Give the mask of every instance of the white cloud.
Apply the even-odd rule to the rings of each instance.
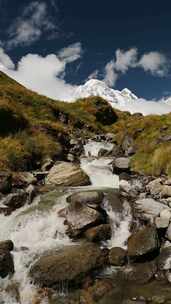
[[[43,33],[51,32],[55,30],[56,29],[56,25],[54,23],[48,15],[48,8],[46,3],[45,2],[33,1],[25,8],[21,16],[16,19],[11,25],[8,30],[8,34],[9,38],[7,42],[5,44],[8,48],[15,47],[21,45],[29,45],[37,40],[41,37]]]
[[[81,55],[82,51],[81,44],[76,44],[79,45],[79,51],[76,46],[74,54],[73,45],[69,46],[65,50],[65,55],[63,58],[58,55],[50,54],[44,57],[40,55],[34,54],[29,54],[21,58],[21,59],[18,63],[16,69],[11,63],[11,66],[3,64],[3,67],[0,66],[0,69],[7,73],[11,77],[28,88],[39,93],[47,96],[54,99],[58,99],[62,100],[71,101],[75,88],[75,86],[68,84],[61,76],[65,71],[68,62],[72,62],[78,59]],[[72,57],[70,52],[72,48]],[[62,50],[59,54],[63,54]],[[8,55],[4,54],[8,57]]]
[[[36,54],[28,54],[20,59],[16,67],[10,58],[1,47],[0,50],[0,70],[2,70],[17,81],[25,86],[30,89],[39,93],[55,99],[63,100],[68,101],[72,101],[77,86],[74,86],[66,82],[62,77],[66,70],[67,64],[75,61],[81,56],[82,52],[81,43],[75,43],[62,50],[57,54],[50,54],[44,57],[40,55]],[[167,103],[165,99],[157,102],[153,101],[149,101],[142,99],[138,99],[132,102],[126,102],[118,104],[115,103],[114,106],[121,110],[128,111],[135,113],[139,112],[145,115],[150,114],[162,114],[171,112],[171,104]],[[111,70],[111,75],[110,80],[113,76],[113,81],[116,81],[117,76],[117,72],[113,66],[115,62],[113,60],[110,65],[112,66],[108,65],[108,76]],[[129,65],[134,65],[134,60],[125,60],[125,67]],[[124,72],[125,70],[122,59],[120,62],[120,69]],[[113,71],[116,75],[112,75]]]
[[[169,64],[167,58],[162,54],[158,52],[149,52],[151,53],[144,54],[141,58],[138,64],[138,66],[142,67],[146,72],[150,72],[152,75],[157,76],[164,77],[168,72],[168,66]]]
[[[115,62],[112,60],[106,64],[105,69],[105,76],[104,80],[107,85],[111,87],[114,86],[118,78],[118,74],[115,69]]]
[[[139,61],[138,58],[138,50],[135,48],[133,48],[126,51],[120,49],[116,50],[115,54],[115,58],[108,62],[105,67],[104,70],[104,80],[108,86],[114,86],[116,83],[121,74],[125,74],[130,68],[142,68],[145,72],[149,72],[154,76],[163,77],[167,75],[169,66],[169,62],[165,55],[161,53],[157,52],[150,52],[142,55],[142,56]]]
[[[119,71],[123,73],[126,73],[129,68],[131,67],[135,67],[137,60],[137,50],[136,48],[132,48],[127,51],[124,51],[120,49],[116,50],[116,61],[114,62],[115,68],[118,72]]]
[[[1,70],[3,67],[3,69],[5,68],[10,69],[14,69],[15,66],[10,57],[4,52],[3,48],[0,47],[0,64]]]
[[[58,55],[60,59],[66,61],[64,62],[68,63],[72,62],[80,58],[82,54],[82,50],[81,43],[79,42],[72,44],[68,47],[64,48],[63,49],[59,51]]]
[[[126,102],[123,104],[115,104],[115,105],[111,103],[112,106],[122,111],[127,111],[131,113],[131,114],[136,113],[140,113],[146,116],[151,114],[160,115],[164,114],[171,113],[171,105],[167,104],[161,100],[157,101],[153,101],[142,99],[140,98],[133,102]]]

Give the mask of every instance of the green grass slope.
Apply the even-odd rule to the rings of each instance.
[[[25,88],[0,71],[0,170],[10,170],[14,171],[21,170],[30,170],[39,167],[42,160],[46,157],[51,157],[55,159],[59,159],[64,158],[70,138],[81,135],[82,137],[101,132],[105,132],[107,127],[112,124],[117,120],[117,115],[107,102],[98,97],[95,97],[79,100],[75,103],[66,103],[52,100],[48,98],[35,93]]]
[[[158,176],[164,174],[171,176],[171,114],[158,116],[152,115],[144,117],[141,115],[131,115],[126,112],[122,112],[113,109],[106,101],[99,97],[93,97],[81,99],[74,103],[68,103],[55,101],[35,93],[25,88],[0,71],[0,170],[9,170],[13,171],[30,170],[38,168],[45,157],[51,157],[54,159],[65,159],[69,144],[70,139],[80,136],[84,138],[95,134],[109,132],[115,133],[118,144],[121,145],[126,135],[132,136],[135,153],[131,158],[132,169],[136,172]]]
[[[145,117],[138,115],[124,115],[124,117],[120,118],[112,128],[113,132],[117,133],[117,139],[118,143],[122,144],[124,138],[128,135],[133,138],[136,153],[132,158],[132,169],[137,172],[150,175],[159,176],[163,174],[171,176],[171,113],[166,115],[150,115]]]

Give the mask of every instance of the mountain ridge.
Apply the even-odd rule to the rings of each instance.
[[[99,96],[106,100],[110,103],[112,107],[121,111],[127,111],[132,114],[136,113],[140,113],[144,115],[148,115],[153,114],[159,115],[166,114],[171,112],[171,97],[165,98],[158,101],[152,100],[146,100],[137,96],[131,91],[127,87],[120,91],[109,87],[108,87],[105,82],[100,80],[94,79],[89,79],[85,84],[78,86],[75,91],[73,99],[76,100],[80,98],[87,98],[91,96]]]
[[[138,97],[134,94],[127,88],[124,88],[122,91],[116,90],[113,89],[108,87],[103,81],[95,79],[89,79],[84,85],[80,85],[76,90],[74,95],[74,99],[83,98],[85,98],[91,96],[99,96],[113,103],[120,104],[125,104],[125,101],[130,102],[134,102],[132,101],[138,100]]]

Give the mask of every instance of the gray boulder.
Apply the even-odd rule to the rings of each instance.
[[[152,181],[146,186],[148,192],[149,191],[151,194],[151,195],[156,196],[160,196],[160,195],[162,188],[162,179],[160,178],[158,178]]]
[[[90,183],[89,177],[86,175],[80,167],[80,166],[69,162],[65,162],[61,161],[63,162],[57,162],[51,169],[45,181],[46,184],[53,184],[59,186],[78,186],[89,185]]]
[[[169,210],[170,208],[164,204],[161,203],[151,198],[147,198],[143,199],[140,199],[136,201],[134,207],[137,214],[142,218],[146,220],[148,220],[153,223],[155,218],[159,216],[160,212],[165,209]]]
[[[95,226],[101,223],[103,223],[103,219],[101,213],[96,210],[85,205],[79,202],[73,202],[66,208],[65,212],[66,224],[68,227],[67,232],[70,237],[74,238],[78,236],[83,232],[89,228],[93,226]]]
[[[137,259],[150,254],[150,255],[156,252],[159,248],[159,241],[157,232],[156,228],[152,226],[153,227],[145,227],[131,235],[128,240],[128,255],[130,258]]]
[[[98,208],[103,201],[104,195],[102,191],[81,191],[83,192],[78,192],[73,194],[67,198],[67,201],[71,203],[81,203],[90,207]]]
[[[110,265],[117,266],[123,266],[126,262],[127,258],[127,254],[125,250],[123,248],[117,247],[113,247],[115,248],[110,249],[109,255],[109,259]]]
[[[161,198],[166,198],[171,197],[171,186],[169,185],[163,185],[161,189],[161,190],[160,194]]]
[[[155,219],[155,221],[156,227],[160,229],[161,228],[167,228],[169,225],[169,223],[171,219],[171,210],[165,209],[164,209],[160,212],[160,216]]]
[[[120,158],[116,158],[113,162],[112,164],[113,168],[113,172],[117,174],[119,174],[123,172],[129,172],[130,170],[130,158],[126,157],[118,157]]]
[[[104,266],[106,262],[106,253],[101,250],[97,245],[88,243],[82,245],[72,246],[68,246],[52,254],[45,256],[40,257],[36,263],[34,263],[30,270],[30,276],[34,282],[40,286],[47,287],[51,287],[57,284],[61,284],[67,282],[70,287],[77,287],[82,281],[92,270],[97,269]]]

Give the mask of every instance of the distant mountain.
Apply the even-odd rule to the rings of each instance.
[[[86,98],[90,96],[99,96],[105,99],[106,100],[119,105],[123,105],[127,104],[127,102],[131,103],[137,101],[138,97],[132,93],[129,89],[126,88],[121,91],[110,88],[105,84],[105,82],[95,79],[90,79],[92,80],[88,80],[85,84],[80,86],[76,89],[74,97],[75,99],[82,98]]]
[[[143,99],[138,97],[128,89],[126,88],[121,91],[110,88],[102,81],[94,79],[89,80],[83,85],[77,87],[74,94],[74,100],[77,100],[79,98],[86,98],[92,96],[99,96],[110,102],[113,108],[118,109],[122,111],[127,111],[131,113],[141,113],[144,115],[155,114],[159,115],[169,113],[171,112],[171,97],[157,101],[151,100],[151,101]]]

